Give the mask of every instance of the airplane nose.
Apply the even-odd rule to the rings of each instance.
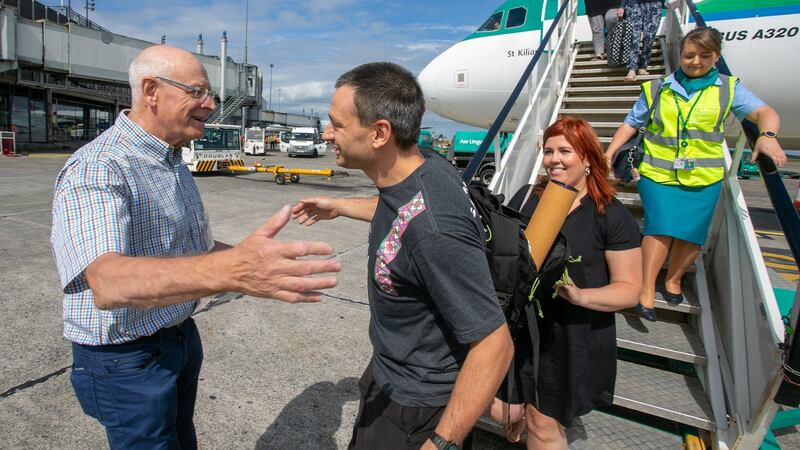
[[[436,70],[435,64],[436,60],[434,60],[423,69],[418,76],[417,79],[423,91],[426,104],[426,110],[442,115],[442,112],[437,97]]]

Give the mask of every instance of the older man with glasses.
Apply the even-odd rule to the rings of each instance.
[[[167,46],[152,46],[139,53],[129,69],[133,108],[121,113],[113,127],[75,153],[59,174],[54,193],[51,241],[64,295],[63,302],[64,336],[72,342],[73,365],[70,379],[82,410],[105,426],[110,448],[197,448],[193,416],[199,373],[203,357],[202,346],[192,315],[200,297],[231,291],[291,302],[313,302],[321,299],[318,290],[333,287],[341,264],[335,261],[299,258],[311,255],[331,255],[331,246],[321,242],[280,242],[273,239],[291,217],[286,206],[235,247],[214,241],[197,187],[181,159],[181,144],[204,135],[204,121],[216,108],[205,69],[191,53]]]

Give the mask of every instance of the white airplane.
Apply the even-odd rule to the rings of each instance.
[[[418,77],[424,91],[428,109],[444,117],[463,123],[483,128],[491,125],[539,45],[544,30],[548,29],[558,10],[559,2],[554,0],[535,2],[520,0],[509,0],[499,6],[477,30],[439,55],[424,68]],[[800,72],[800,1],[774,0],[697,0],[698,10],[708,24],[720,30],[724,35],[723,54],[733,74],[741,78],[747,87],[779,112],[782,121],[781,140],[786,148],[800,148],[800,103],[797,77]],[[527,88],[520,97],[500,130],[513,132],[526,105]],[[591,40],[590,28],[580,1],[576,38],[582,41]]]

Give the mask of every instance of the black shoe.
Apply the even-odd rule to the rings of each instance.
[[[635,308],[635,311],[643,318],[647,320],[652,322],[656,322],[657,320],[655,309],[653,308],[644,307],[640,302]]]
[[[664,300],[668,302],[671,306],[676,306],[684,301],[684,297],[682,293],[675,294],[671,293],[664,289],[662,293]]]

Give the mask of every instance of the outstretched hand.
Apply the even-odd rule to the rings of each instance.
[[[292,219],[296,220],[298,224],[309,226],[321,220],[328,220],[333,219],[339,216],[334,207],[332,198],[324,196],[320,196],[301,199],[292,209]]]
[[[311,277],[317,274],[331,274],[341,271],[341,263],[333,260],[299,259],[308,256],[330,256],[334,250],[329,243],[315,241],[295,241],[281,242],[274,239],[279,232],[290,220],[290,209],[285,205],[280,211],[271,217],[237,246],[229,250],[233,255],[233,274],[238,291],[252,296],[276,299],[292,303],[301,302],[316,302],[322,298],[318,290],[334,287],[337,283],[336,276]]]

